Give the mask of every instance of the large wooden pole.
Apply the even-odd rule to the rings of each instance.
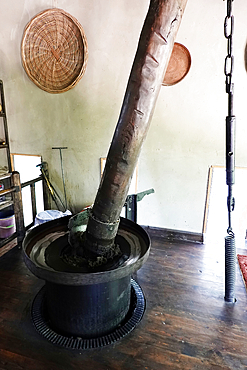
[[[158,95],[172,51],[175,39],[187,1],[188,0],[151,0],[149,8],[144,24],[129,79],[121,111],[107,159],[105,168],[88,224],[84,239],[84,248],[90,256],[111,255],[114,248],[114,239],[117,232],[120,214],[126,198],[131,180],[140,152],[142,144],[147,134]]]

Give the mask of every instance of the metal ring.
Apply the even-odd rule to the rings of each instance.
[[[234,17],[232,14],[230,17],[228,16],[225,17],[224,26],[224,36],[227,38],[231,37],[233,33],[234,27]],[[230,25],[230,30],[229,27],[229,23]]]
[[[226,76],[231,76],[233,71],[234,57],[229,55],[227,55],[225,59],[224,72]]]

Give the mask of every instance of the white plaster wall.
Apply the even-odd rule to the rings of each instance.
[[[154,187],[156,193],[145,198],[139,206],[139,223],[189,231],[202,232],[202,227],[205,203],[208,169],[210,165],[225,165],[225,117],[227,113],[227,96],[225,92],[224,61],[226,54],[226,41],[223,31],[223,23],[226,11],[226,2],[211,0],[204,1],[188,0],[183,20],[176,40],[184,45],[191,51],[192,63],[191,70],[184,80],[178,84],[171,87],[162,87],[149,133],[143,148],[140,160],[140,169],[139,188],[148,187]],[[234,112],[237,117],[236,152],[236,166],[247,166],[247,155],[246,144],[247,132],[246,119],[247,77],[244,64],[244,53],[247,37],[246,21],[247,9],[246,1],[233,2],[235,19],[234,44],[235,66],[234,80],[235,84],[235,103]],[[148,216],[144,215],[148,208]],[[227,186],[223,182],[222,187]]]
[[[106,156],[119,114],[129,74],[134,57],[141,29],[149,4],[148,0],[55,0],[10,0],[1,7],[0,39],[0,78],[4,80],[11,149],[14,153],[39,154],[48,162],[52,182],[62,194],[63,190],[61,176],[59,153],[50,148],[54,146],[67,146],[69,150],[63,151],[64,169],[68,202],[72,212],[76,212],[94,201],[100,178],[100,157]],[[224,165],[224,132],[227,101],[223,68],[226,51],[226,40],[223,33],[223,24],[227,2],[211,0],[189,0],[177,38],[190,50],[192,58],[191,70],[183,81],[171,87],[162,87],[158,100],[150,129],[139,159],[138,192],[154,187],[155,193],[144,198],[138,205],[138,222],[142,224],[190,231],[201,232],[203,219],[208,169],[211,164]],[[77,18],[84,28],[88,40],[89,56],[86,73],[77,86],[66,93],[53,95],[41,90],[29,80],[21,65],[20,46],[24,28],[28,21],[39,12],[51,7],[61,8]],[[246,22],[247,8],[246,0],[234,1],[235,27],[234,47],[235,61],[235,111],[237,118],[237,148],[236,165],[247,166],[246,141],[246,115],[247,79],[244,63],[244,52],[247,36]]]

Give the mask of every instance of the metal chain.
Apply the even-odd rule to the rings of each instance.
[[[233,48],[233,43],[232,39],[234,28],[234,17],[232,14],[232,2],[235,0],[227,0],[227,16],[225,17],[224,26],[224,34],[227,39],[227,55],[225,59],[224,71],[226,78],[226,91],[228,94],[233,93],[233,89],[232,78],[234,63],[234,58],[232,54]]]

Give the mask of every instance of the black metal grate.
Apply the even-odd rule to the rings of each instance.
[[[42,288],[36,296],[33,302],[32,309],[32,319],[36,330],[50,342],[67,348],[83,350],[97,348],[112,344],[124,337],[133,330],[142,318],[145,310],[145,298],[141,288],[140,287],[137,282],[131,279],[131,295],[130,310],[121,326],[116,329],[110,334],[97,338],[88,339],[69,337],[59,334],[49,327],[49,324],[45,314],[44,303],[45,287]]]

